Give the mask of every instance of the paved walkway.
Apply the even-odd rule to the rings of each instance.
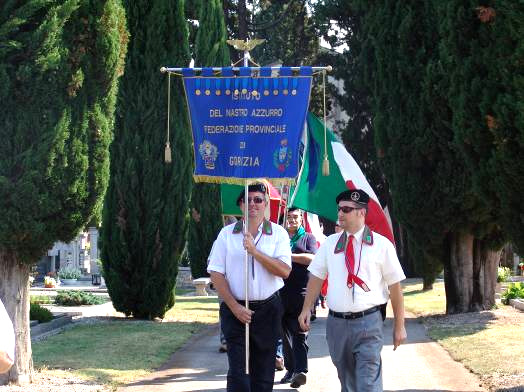
[[[411,318],[407,320],[408,342],[393,352],[392,347],[391,318],[387,318],[385,326],[385,345],[382,353],[384,365],[384,391],[420,392],[424,391],[439,392],[465,392],[484,391],[479,385],[479,380],[459,363],[452,360],[445,350],[426,336],[424,326],[415,319]],[[206,329],[204,334],[194,337],[182,348],[176,352],[164,366],[147,378],[124,387],[119,388],[117,392],[202,392],[207,391],[226,392],[227,355],[218,353],[218,327]],[[340,386],[335,369],[330,359],[325,338],[326,311],[322,311],[314,323],[309,339],[309,370],[307,384],[299,388],[300,392],[333,392],[340,391]],[[277,382],[284,376],[284,370],[276,373],[274,391],[296,390],[286,385],[282,385]]]

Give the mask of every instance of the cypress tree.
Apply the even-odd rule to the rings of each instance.
[[[196,278],[207,275],[207,259],[214,241],[222,225],[221,215],[222,211],[221,207],[220,186],[216,184],[196,183],[193,188],[191,199],[191,218],[189,228],[188,250],[192,275]],[[203,4],[200,11],[199,26],[196,37],[195,48],[195,66],[207,67],[212,66],[226,66],[230,65],[229,50],[226,43],[226,30],[221,2],[217,0],[209,0]]]
[[[454,82],[466,75],[471,65],[465,62],[463,67],[458,66],[460,77],[446,77],[447,70],[443,67],[449,59],[454,68],[462,62],[464,53],[459,51],[452,59],[444,48],[453,45],[442,40],[439,22],[439,7],[449,7],[451,19],[461,17],[456,6],[445,3],[381,1],[377,3],[357,2],[364,15],[362,25],[366,27],[361,42],[361,61],[365,65],[363,77],[368,85],[372,86],[371,103],[377,148],[383,151],[383,164],[394,200],[394,212],[407,229],[411,245],[424,261],[424,268],[438,267],[439,261],[444,263],[448,314],[490,308],[494,302],[492,274],[497,251],[492,251],[500,239],[500,232],[496,226],[496,209],[484,201],[475,186],[472,166],[467,163],[459,146],[459,136],[473,117],[457,109],[464,96]],[[464,34],[464,28],[447,20],[444,28],[456,35]],[[468,104],[478,105],[478,97]],[[459,118],[467,118],[467,122],[459,122]],[[471,76],[465,83],[472,82]],[[476,146],[476,139],[470,142]]]
[[[17,332],[15,365],[8,374],[0,376],[0,385],[9,381],[22,384],[32,380],[32,367],[29,322],[29,269],[58,239],[67,242],[73,239],[97,211],[107,185],[109,166],[109,146],[112,136],[118,77],[122,74],[128,36],[126,31],[124,10],[119,0],[79,0],[75,1],[47,1],[3,2],[0,8],[0,122],[0,203],[2,212],[0,222],[0,297],[13,321]]]
[[[336,81],[342,83],[342,88],[335,88],[331,89],[334,99],[349,117],[347,121],[338,124],[342,138],[348,150],[362,169],[382,203],[390,212],[397,245],[397,250],[406,275],[411,277],[416,273],[424,278],[424,288],[431,288],[436,272],[440,268],[421,268],[428,264],[423,262],[413,265],[416,260],[424,260],[416,249],[408,246],[409,240],[407,232],[399,223],[392,209],[393,202],[386,177],[381,162],[384,152],[375,146],[375,132],[372,119],[372,109],[371,105],[372,87],[364,77],[375,62],[374,55],[370,54],[365,44],[366,39],[364,21],[365,9],[351,1],[328,1],[316,4],[314,10],[314,16],[317,27],[324,38],[333,48],[348,47],[341,53],[329,52],[321,56],[326,59],[325,63],[333,65],[333,70],[330,74]],[[335,21],[337,28],[336,32],[332,29]]]
[[[474,258],[482,260],[482,268],[474,266],[475,285],[473,291],[473,300],[481,309],[491,306],[496,282],[496,271],[503,242],[508,235],[517,243],[523,240],[521,226],[523,222],[519,191],[524,174],[521,164],[517,163],[524,149],[522,139],[524,122],[519,121],[523,99],[521,92],[524,72],[518,64],[522,61],[522,40],[524,8],[512,2],[486,2],[479,6],[478,2],[467,1],[463,2],[453,1],[440,5],[441,56],[443,67],[443,80],[446,81],[452,109],[452,125],[455,136],[455,144],[463,155],[472,177],[474,190],[490,214],[483,224],[475,229]],[[499,228],[500,223],[507,231],[503,234]]]
[[[523,114],[524,102],[524,70],[522,66],[524,59],[524,5],[520,2],[505,0],[497,2],[494,7],[475,8],[484,30],[490,32],[492,45],[483,49],[483,55],[489,65],[489,79],[498,81],[496,98],[492,101],[484,98],[480,104],[486,123],[483,132],[497,130],[492,149],[491,183],[494,187],[493,192],[499,201],[500,211],[500,223],[505,233],[517,248],[520,254],[524,254],[524,207],[522,203],[522,184],[524,184],[524,166],[521,161],[524,154],[524,118]],[[491,16],[485,15],[486,11],[491,11]]]
[[[162,317],[173,304],[178,260],[183,250],[187,235],[186,213],[191,192],[191,137],[189,132],[182,84],[179,78],[171,77],[170,145],[173,152],[173,163],[164,163],[164,148],[166,140],[167,94],[167,77],[158,71],[163,65],[182,66],[189,64],[188,33],[183,0],[126,0],[125,4],[131,36],[126,65],[126,76],[122,80],[118,100],[115,139],[111,147],[110,180],[104,208],[101,235],[101,252],[104,274],[110,296],[116,309],[128,315],[148,319]]]

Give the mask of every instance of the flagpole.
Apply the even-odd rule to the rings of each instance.
[[[282,205],[283,197],[283,190],[284,186],[282,184],[280,187],[280,195],[278,208],[277,215],[277,222],[275,223],[280,224],[280,213]],[[284,226],[286,225],[282,224],[283,227],[286,227]]]
[[[304,145],[304,149],[302,163],[299,173],[297,177],[296,184],[297,184],[294,188],[294,190],[293,195],[288,198],[287,205],[293,205],[295,198],[297,194],[305,164],[307,157],[309,145],[309,137],[307,125],[306,125],[304,131],[305,133]],[[307,124],[307,117],[306,119],[306,124]]]

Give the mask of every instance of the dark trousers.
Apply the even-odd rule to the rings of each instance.
[[[301,295],[285,295],[282,299],[284,311],[282,319],[282,331],[284,359],[284,363],[287,371],[293,373],[297,373],[302,372],[307,373],[308,369],[307,360],[308,347],[307,340],[307,334],[301,330],[298,322],[298,318],[305,298]]]
[[[245,375],[245,325],[236,318],[225,303],[221,303],[220,310],[221,324],[228,348],[227,352],[229,364],[227,379],[227,392],[264,392],[273,390],[275,370],[276,342],[279,336],[280,323],[282,315],[282,305],[278,295],[271,300],[261,305],[250,305],[250,309],[254,311],[249,329],[249,343],[250,347],[249,364],[249,375]]]

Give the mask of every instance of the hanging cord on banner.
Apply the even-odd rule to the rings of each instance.
[[[283,200],[283,192],[284,186],[282,185],[280,185],[280,195],[278,208],[277,217],[277,224],[280,224],[281,211]],[[285,227],[284,222],[284,220],[281,226],[284,227]]]
[[[170,79],[171,75],[172,74],[168,73],[168,88],[167,117],[167,135],[164,158],[166,163],[171,163],[172,159],[171,154],[171,149],[169,140],[170,138]]]
[[[323,85],[323,106],[324,122],[323,120],[324,126],[324,158],[322,168],[322,175],[325,176],[329,176],[329,163],[327,149],[327,136],[326,113],[326,80],[325,82],[326,71],[324,70],[322,71]]]

